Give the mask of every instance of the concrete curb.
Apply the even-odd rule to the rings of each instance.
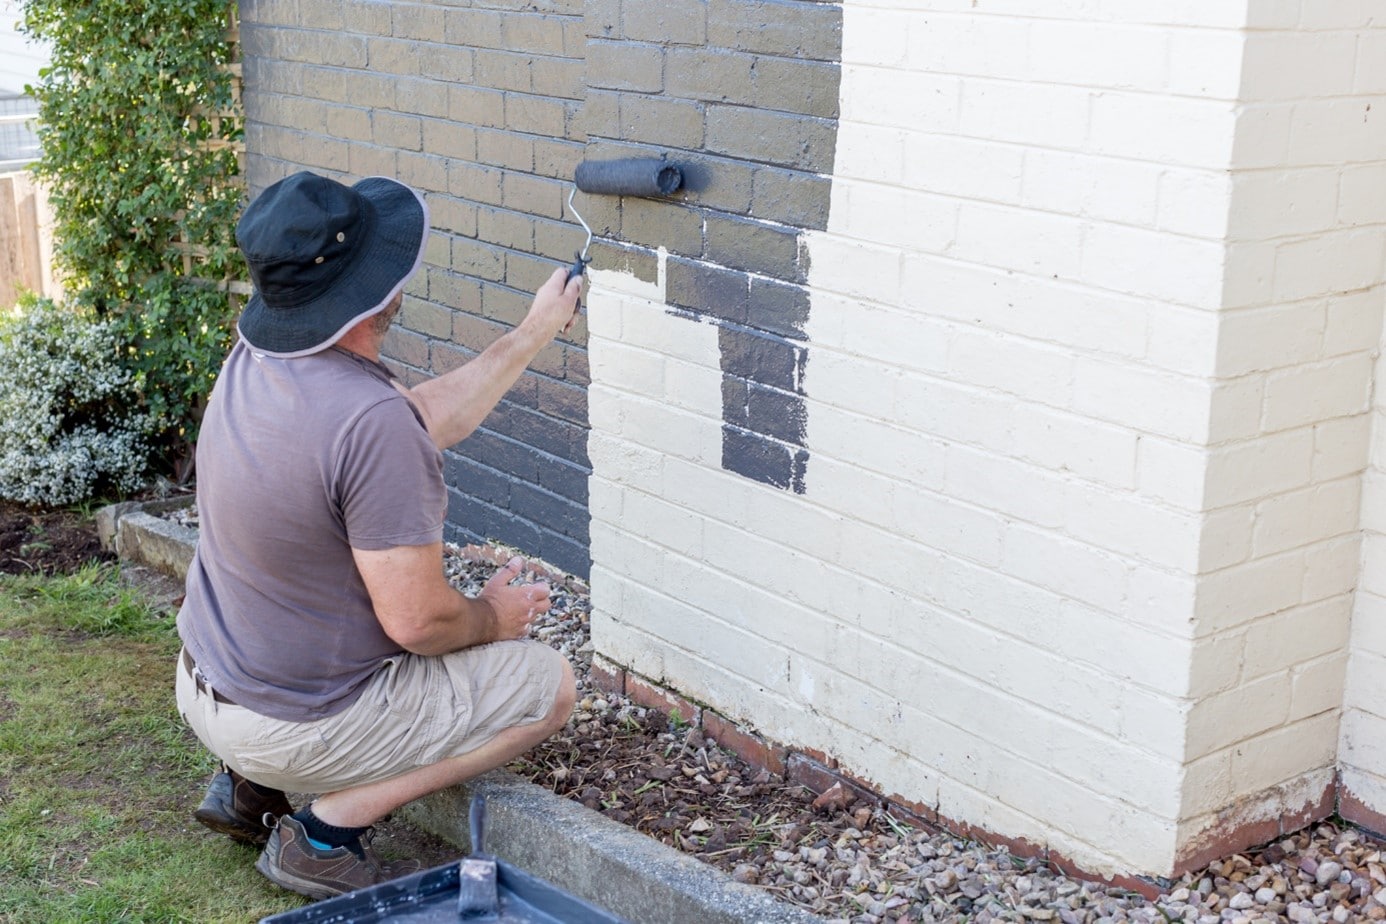
[[[415,825],[468,851],[467,811],[474,793],[487,798],[487,851],[635,924],[822,924],[823,919],[776,900],[756,887],[738,883],[719,870],[564,797],[508,773],[498,771],[407,805],[399,814]],[[95,515],[103,546],[116,552],[125,563],[144,565],[180,579],[186,576],[198,533],[156,515],[191,501],[184,498],[147,504],[129,503],[106,506]]]

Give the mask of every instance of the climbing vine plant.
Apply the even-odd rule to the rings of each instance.
[[[152,419],[154,464],[183,473],[188,470],[201,409],[229,343],[234,317],[226,290],[246,275],[234,241],[234,222],[243,194],[236,145],[242,133],[232,65],[234,52],[233,5],[215,0],[25,0],[22,30],[51,47],[51,64],[30,91],[38,102],[42,154],[34,170],[47,183],[54,214],[55,259],[70,300],[116,330],[134,394]]]

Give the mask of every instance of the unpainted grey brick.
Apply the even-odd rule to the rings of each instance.
[[[443,119],[422,119],[422,149],[437,155],[471,160],[477,157],[477,138],[478,130],[470,126],[456,123]]]
[[[503,19],[504,48],[543,55],[566,55],[564,40],[564,27],[567,18],[539,13],[511,15]]]
[[[449,337],[452,327],[451,310],[433,303],[416,299],[407,299],[401,309],[398,323],[404,328],[429,338]]]
[[[550,493],[536,486],[520,482],[512,487],[510,507],[514,514],[562,535],[573,537],[585,534],[590,519],[586,510],[569,500]]]
[[[620,237],[626,242],[655,249],[665,247],[673,254],[690,257],[701,257],[705,246],[703,218],[697,211],[671,201],[624,197],[621,201]]]
[[[834,122],[811,117],[713,104],[707,110],[707,147],[731,156],[779,166],[826,174],[832,173],[836,134]]]
[[[842,18],[841,5],[798,0],[709,0],[708,21],[708,41],[711,45],[742,50],[836,62],[841,59]]]
[[[325,129],[327,113],[336,106],[316,100],[288,97],[279,97],[271,105],[272,121],[276,124],[309,132]]]
[[[397,176],[399,180],[423,192],[445,193],[449,184],[448,163],[445,158],[425,153],[418,153],[411,151],[400,151],[397,155]]]
[[[621,0],[585,0],[583,23],[586,35],[593,38],[619,38],[621,34]]]
[[[459,311],[453,314],[453,326],[450,338],[453,342],[475,353],[479,353],[500,337],[509,331],[510,327],[476,315]],[[478,298],[480,289],[478,284]]]
[[[342,32],[345,26],[344,12],[341,3],[336,0],[300,0],[297,4],[298,16],[298,24],[306,28],[324,30],[334,32]]]
[[[429,344],[427,338],[417,333],[409,331],[397,324],[391,327],[382,346],[383,352],[395,360],[421,370],[428,368],[429,356]]]
[[[563,56],[578,59],[585,57],[585,50],[588,28],[584,17],[567,17],[562,21],[563,33]]]
[[[430,234],[424,244],[424,256],[423,260],[426,265],[437,266],[448,266],[451,261],[452,236],[440,234]]]
[[[478,240],[463,238],[452,238],[451,243],[451,257],[448,265],[455,271],[484,280],[499,282],[503,280],[505,275],[505,253],[503,249]]]
[[[741,324],[745,323],[749,293],[749,279],[747,274],[697,261],[670,257],[666,262],[667,284],[667,298],[669,303],[697,313]]]
[[[536,255],[554,260],[572,261],[574,255],[583,245],[586,235],[575,222],[561,222],[532,218],[534,234],[532,249]]]
[[[369,59],[368,42],[362,37],[343,34],[298,32],[285,34],[285,41],[279,43],[279,54],[287,60],[294,60],[323,65],[356,68],[366,67]]]
[[[508,131],[480,129],[476,131],[476,158],[479,163],[529,172],[533,169],[533,145],[529,136]]]
[[[806,340],[806,327],[810,311],[810,299],[808,290],[803,286],[777,282],[752,276],[746,323],[749,327],[793,340]]]
[[[420,43],[410,40],[382,37],[369,39],[367,51],[368,66],[376,73],[385,73],[403,76],[417,76],[420,71]]]
[[[501,90],[528,92],[532,89],[531,72],[532,56],[488,49],[477,49],[474,53],[474,80],[479,85]]]
[[[316,168],[346,172],[350,169],[357,145],[332,139],[319,135],[311,135],[304,133],[290,133],[284,136],[284,142],[279,154],[285,159],[298,162],[309,168]]]
[[[572,140],[582,142],[590,142],[599,137],[612,138],[619,134],[620,109],[620,96],[618,92],[593,89],[588,91],[578,110],[578,117],[570,126]]]
[[[566,182],[571,181],[575,167],[583,159],[584,146],[564,139],[542,138],[533,138],[532,143],[534,155],[534,172],[541,176],[557,178]]]
[[[374,0],[346,0],[341,5],[343,10],[344,24],[347,31],[359,35],[382,35],[389,34],[391,30],[391,3]],[[271,3],[270,6],[279,6],[279,3]]]
[[[396,100],[395,107],[401,111],[436,118],[448,117],[450,113],[452,100],[450,91],[453,84],[443,81],[425,78],[412,78],[402,77],[396,79]]]
[[[504,93],[492,89],[452,84],[448,88],[448,117],[455,122],[483,127],[504,128]]]
[[[421,43],[417,46],[419,58],[419,72],[421,76],[449,82],[470,83],[474,78],[472,51],[468,48],[442,44]]]
[[[478,209],[478,237],[485,241],[511,249],[532,252],[534,248],[534,233],[533,218],[513,211],[488,207]]]
[[[757,107],[833,119],[839,116],[840,68],[838,64],[769,56],[761,56],[756,59],[754,91],[749,99]]]
[[[426,271],[430,301],[451,308],[451,330],[442,337],[455,341],[460,319],[470,317],[469,313],[480,309],[480,282],[457,273],[446,267],[428,267]]]
[[[621,11],[623,33],[629,40],[684,45],[702,45],[706,43],[708,30],[708,0],[661,0],[654,2],[647,0],[624,0]]]
[[[752,181],[753,197],[749,212],[754,217],[788,224],[804,229],[821,230],[827,227],[830,199],[831,181],[829,177],[760,165],[755,169]]]
[[[533,293],[523,293],[511,287],[490,283],[482,285],[482,302],[481,315],[509,326],[517,326],[524,318],[530,307]],[[535,364],[537,360],[531,363],[531,368],[543,371],[550,371]]]
[[[693,100],[734,103],[747,106],[754,98],[756,75],[754,65],[756,57],[749,54],[722,49],[698,48],[670,48],[666,54],[665,67],[665,92],[674,97]]]
[[[470,497],[501,507],[509,507],[511,485],[523,483],[506,472],[489,467],[453,453],[449,453],[445,467],[445,479],[448,484],[453,485]]]
[[[404,151],[418,152],[423,150],[423,140],[422,123],[418,117],[396,113],[384,110],[375,110],[371,117],[372,140],[378,145],[394,147]]]
[[[531,249],[513,250],[507,254],[507,284],[531,295],[547,282],[560,260],[565,264],[569,262],[557,256],[535,255]]]
[[[475,464],[501,471],[517,479],[533,481],[538,479],[538,454],[534,449],[515,442],[496,433],[487,426],[477,430],[473,436],[445,452],[445,458],[459,458],[469,460]]]
[[[303,93],[310,97],[330,101],[377,108],[394,108],[396,100],[395,91],[397,78],[387,75],[379,75],[364,71],[311,66],[304,69],[303,77]]]
[[[544,457],[540,460],[539,485],[580,505],[587,506],[590,499],[590,482],[591,470],[567,460],[550,457]],[[583,398],[585,406],[586,396],[584,391]],[[587,414],[584,410],[584,422]]]
[[[371,110],[339,105],[329,105],[324,108],[326,133],[331,136],[344,139],[361,140],[370,140],[373,136],[372,115]]]
[[[541,216],[558,219],[564,215],[565,201],[564,184],[558,181],[515,172],[505,172],[502,183],[502,205],[508,208]]]
[[[705,110],[703,104],[689,101],[624,94],[620,103],[620,139],[627,141],[648,143],[666,148],[697,149],[703,147],[705,135]]]
[[[529,94],[512,92],[505,95],[505,111],[507,128],[513,131],[553,137],[563,137],[566,125],[566,109],[563,101]],[[532,161],[527,169],[532,169]]]
[[[499,433],[521,442],[538,450],[569,459],[576,443],[585,443],[586,433],[584,427],[544,415],[510,401],[501,404],[487,423]]]
[[[470,8],[450,8],[445,10],[443,40],[450,45],[484,48],[505,48],[503,31],[505,14],[497,10]]]
[[[443,9],[433,4],[392,3],[391,7],[392,17],[392,34],[399,38],[430,41],[442,40],[445,29],[444,23],[445,18]]]
[[[448,190],[450,194],[481,204],[500,205],[503,199],[502,186],[503,171],[497,168],[492,168],[472,163],[454,160],[449,162],[449,181]]]
[[[563,376],[564,380],[574,384],[584,386],[589,385],[591,381],[590,366],[590,358],[587,350],[584,345],[586,340],[585,334],[582,338],[573,338],[580,343],[563,343]]]
[[[590,253],[591,265],[598,269],[629,273],[644,282],[652,283],[657,281],[659,262],[657,253],[645,248],[636,248],[605,240],[594,240]]]
[[[716,214],[709,214],[706,220],[706,258],[714,263],[790,281],[799,281],[798,260],[798,229],[768,224],[754,220]]]
[[[436,340],[431,342],[430,369],[434,376],[445,374],[465,364],[473,358],[473,354],[450,343]]]
[[[547,376],[551,378],[561,378],[565,367],[566,344],[558,339],[546,345],[531,363],[530,371],[535,374]],[[532,293],[521,293],[526,312],[532,299]],[[560,336],[566,337],[571,335],[564,334]]]
[[[582,100],[585,92],[585,62],[582,58],[547,57],[536,60],[535,65],[531,72],[532,92],[539,95],[557,97],[567,100]]]
[[[588,44],[586,60],[586,82],[589,87],[643,93],[657,93],[662,91],[664,83],[664,49],[656,45],[643,45],[624,42],[593,41]]]
[[[478,205],[458,198],[452,195],[445,196],[425,196],[429,206],[431,224],[437,229],[461,236],[476,236]],[[452,171],[450,167],[449,174],[449,185],[451,188]]]
[[[536,379],[537,391],[537,408],[540,412],[584,426],[588,425],[588,405],[585,389],[569,383],[539,375]]]

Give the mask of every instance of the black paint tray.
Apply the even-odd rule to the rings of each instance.
[[[594,906],[505,861],[497,861],[499,916],[459,918],[458,905],[461,860],[445,865],[261,919],[260,924],[393,924],[457,924],[495,922],[506,924],[625,924],[624,920]]]

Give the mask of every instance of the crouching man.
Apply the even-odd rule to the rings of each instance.
[[[539,289],[523,322],[465,365],[406,390],[379,361],[379,351],[407,281],[420,266],[429,222],[423,198],[397,181],[371,177],[352,186],[301,172],[269,187],[247,208],[236,229],[256,290],[238,324],[239,336],[212,391],[196,449],[200,535],[177,625],[184,646],[176,669],[178,710],[203,744],[223,762],[195,816],[206,826],[244,842],[265,844],[255,868],[279,886],[319,899],[414,872],[418,863],[384,863],[369,845],[371,825],[408,802],[504,764],[562,728],[572,710],[576,685],[567,659],[527,636],[532,618],[550,608],[547,584],[511,584],[524,564],[517,559],[499,571],[475,599],[457,592],[444,576],[442,535],[447,503],[440,452],[475,430],[546,343],[574,322],[581,282],[560,269]],[[320,794],[294,812],[284,792]]]

